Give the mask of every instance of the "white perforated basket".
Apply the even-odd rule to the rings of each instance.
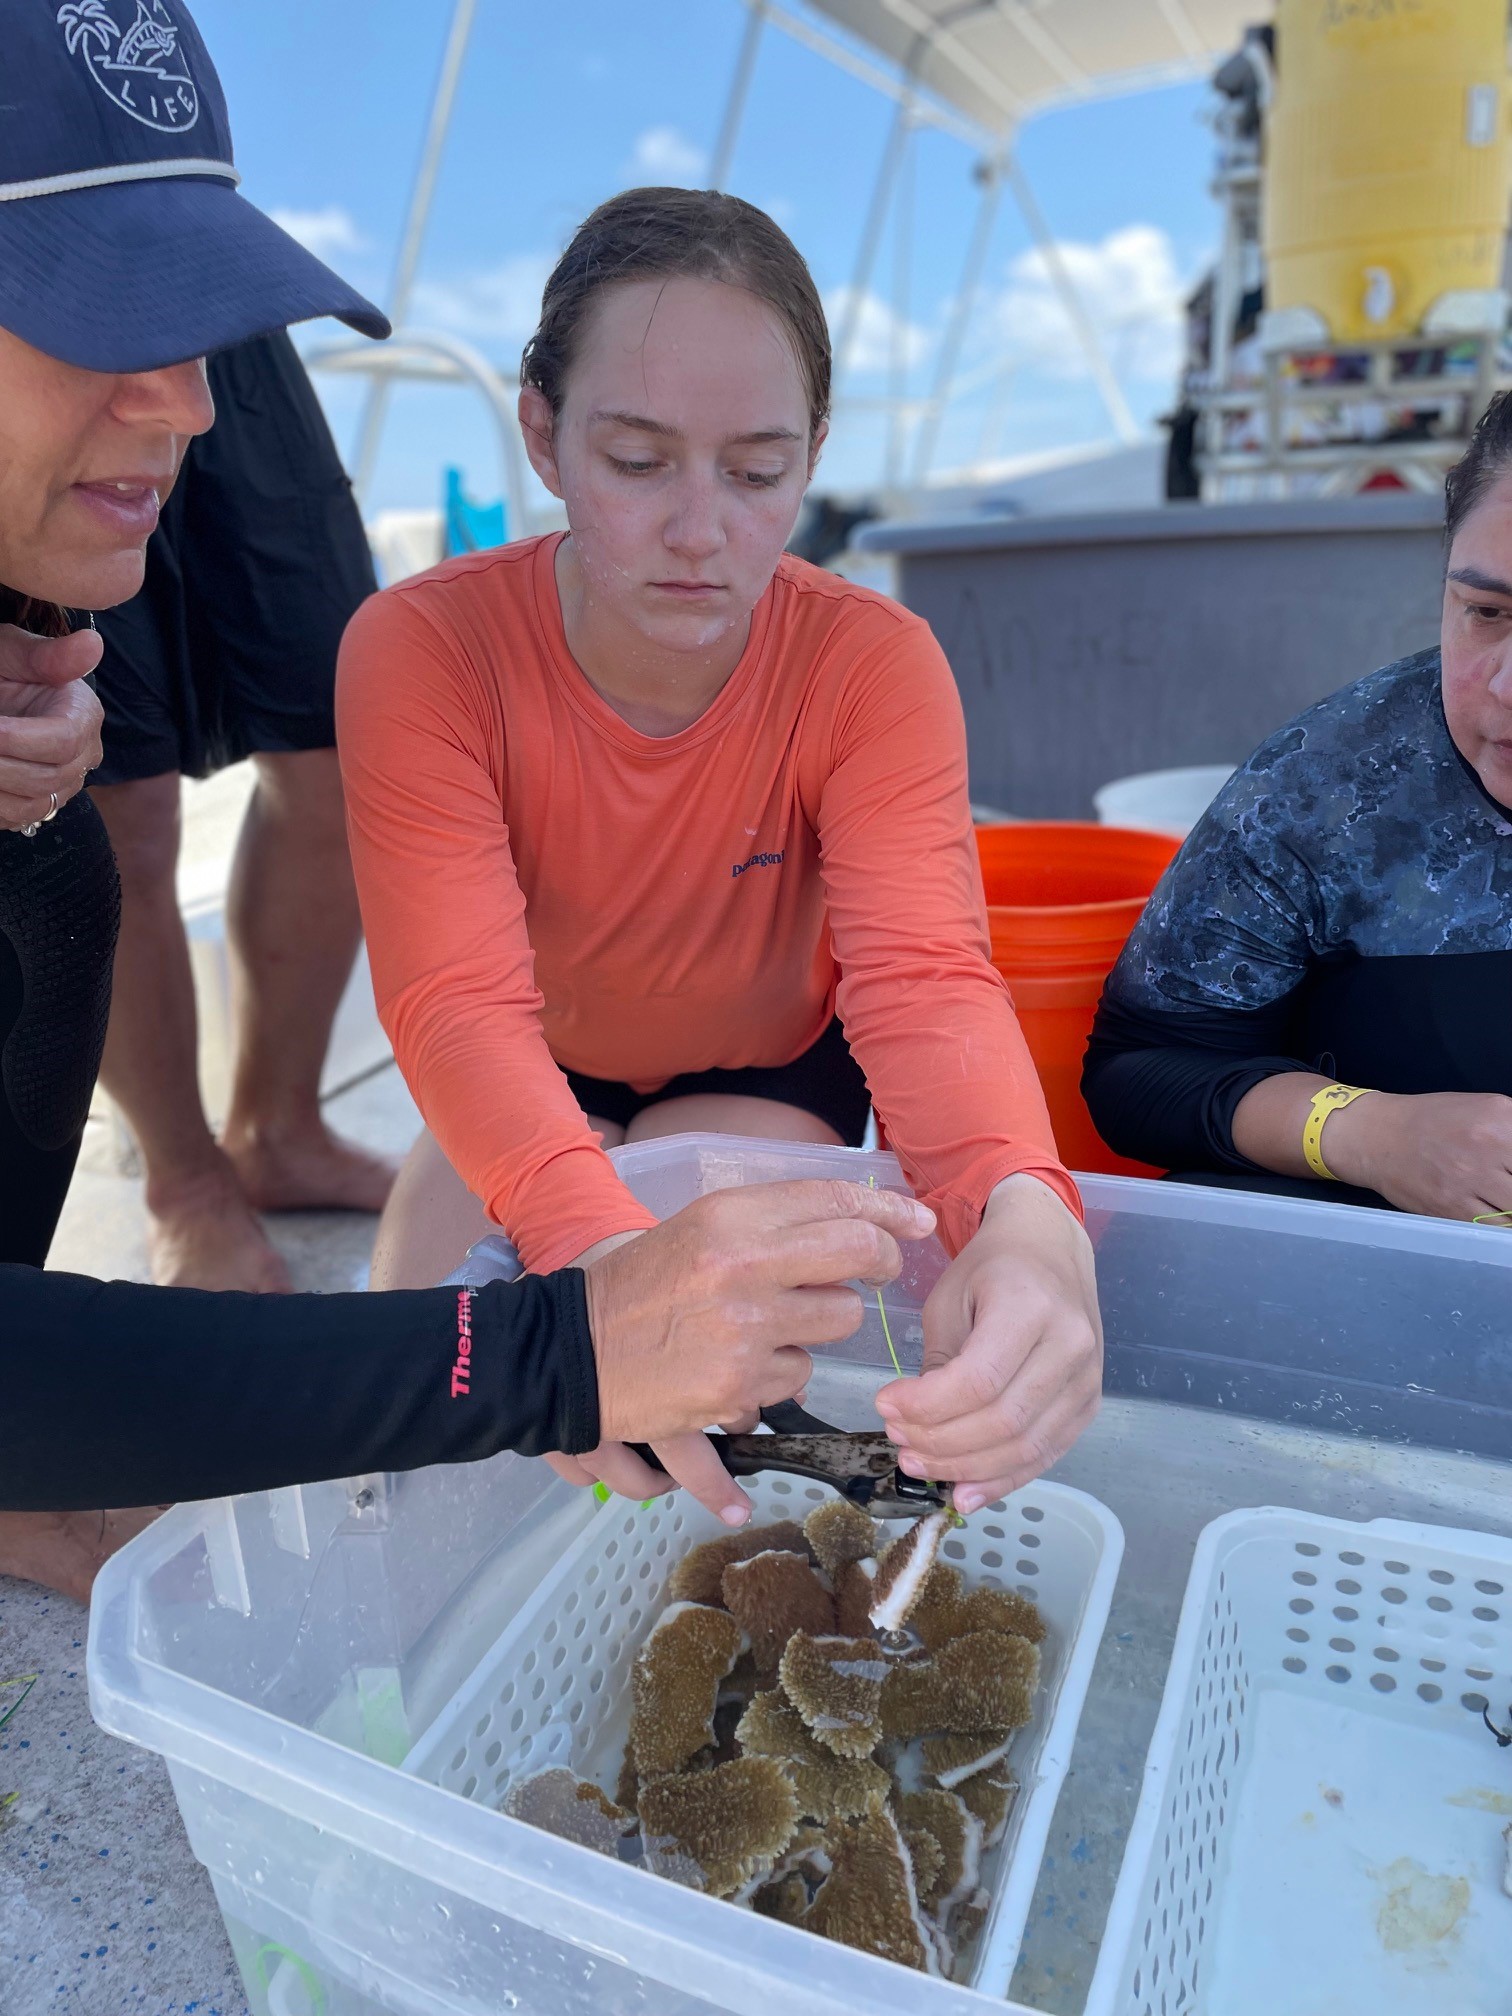
[[[636,1509],[612,1500],[555,1565],[405,1760],[403,1768],[465,1797],[497,1808],[510,1782],[553,1765],[567,1764],[612,1789],[627,1730],[630,1672],[636,1653],[665,1605],[667,1581],[676,1562],[694,1546],[729,1531],[690,1497],[675,1493]],[[973,1586],[1015,1588],[1035,1599],[1048,1628],[1033,1722],[1017,1735],[1010,1759],[1022,1785],[1004,1841],[987,1858],[983,1881],[993,1892],[993,1909],[975,1955],[972,1984],[989,1995],[1006,1997],[1058,1792],[1065,1774],[1123,1551],[1123,1529],[1104,1505],[1072,1488],[1039,1482],[980,1512],[945,1542],[945,1552]],[[803,1518],[832,1491],[785,1475],[742,1479],[760,1522]],[[647,1875],[645,1910],[655,1912],[661,1879]],[[773,1924],[773,1935],[810,1936]]]
[[[1197,1546],[1166,1690],[1085,2016],[1505,2016],[1512,2007],[1512,1899],[1503,1893],[1504,1831],[1512,1814],[1512,1750],[1499,1750],[1480,1719],[1487,1700],[1499,1721],[1512,1698],[1512,1543],[1489,1535],[1385,1520],[1362,1524],[1274,1508],[1231,1513],[1207,1527]]]

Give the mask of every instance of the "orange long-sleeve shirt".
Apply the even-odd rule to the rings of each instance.
[[[555,537],[466,556],[378,595],[353,619],[341,651],[337,718],[353,856],[380,1015],[412,1092],[446,1155],[537,1270],[566,1264],[596,1239],[654,1222],[618,1181],[557,1066],[651,1090],[683,1071],[779,1064],[802,1054],[838,1012],[909,1182],[938,1211],[952,1251],[971,1237],[991,1188],[1011,1172],[1033,1171],[1078,1210],[1076,1189],[1057,1159],[1045,1104],[1003,983],[992,967],[968,807],[964,726],[952,676],[926,625],[889,600],[787,556],[755,611],[741,662],[710,708],[686,731],[661,739],[635,731],[596,693],[568,651],[554,578]]]

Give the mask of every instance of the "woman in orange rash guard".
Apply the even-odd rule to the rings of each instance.
[[[807,266],[769,217],[727,194],[651,189],[616,196],[583,224],[546,286],[541,323],[524,356],[519,416],[534,470],[566,507],[569,532],[456,559],[381,594],[357,614],[341,651],[338,721],[352,848],[380,1015],[427,1124],[381,1228],[374,1286],[433,1283],[493,1224],[504,1226],[533,1270],[571,1265],[656,1222],[625,1190],[600,1146],[694,1129],[856,1144],[870,1096],[912,1186],[937,1212],[953,1261],[926,1305],[924,1376],[885,1387],[877,1404],[907,1471],[954,1482],[957,1508],[970,1511],[1048,1467],[1091,1419],[1100,1391],[1101,1341],[1090,1249],[1007,992],[991,965],[968,806],[964,725],[950,671],[925,624],[891,601],[783,553],[827,429],[831,349]],[[565,1474],[644,1498],[659,1480],[622,1444],[552,1461]],[[685,1442],[656,1446],[664,1468],[725,1514],[744,1498]]]

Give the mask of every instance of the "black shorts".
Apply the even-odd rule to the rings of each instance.
[[[335,747],[333,699],[337,648],[348,619],[377,585],[360,515],[316,395],[286,333],[279,332],[241,344],[209,360],[209,380],[217,415],[213,428],[193,441],[148,550],[144,588],[131,602],[96,618],[106,646],[96,684],[104,710],[104,762],[91,781],[110,784],[173,772],[202,777],[252,754]]]
[[[669,1099],[706,1094],[762,1098],[795,1106],[827,1124],[847,1146],[862,1146],[871,1104],[866,1081],[849,1048],[837,1017],[808,1050],[784,1066],[710,1070],[679,1075],[654,1092],[642,1094],[623,1082],[602,1080],[570,1071],[564,1075],[584,1114],[625,1128],[642,1111]]]

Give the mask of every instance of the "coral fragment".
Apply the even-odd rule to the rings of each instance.
[[[881,1737],[880,1704],[889,1664],[873,1640],[813,1635],[800,1632],[793,1636],[783,1654],[779,1669],[782,1688],[817,1741],[843,1757],[867,1758]]]
[[[744,1641],[738,1622],[722,1611],[691,1604],[675,1604],[664,1612],[640,1649],[633,1668],[629,1752],[641,1781],[679,1770],[714,1740],[714,1717],[720,1686],[734,1667]]]
[[[509,1786],[502,1807],[504,1814],[611,1857],[618,1855],[621,1842],[635,1831],[636,1815],[615,1804],[597,1785],[577,1777],[571,1770],[558,1766],[532,1775]]]
[[[692,1602],[718,1607],[722,1601],[722,1579],[726,1567],[765,1551],[785,1551],[807,1556],[809,1549],[802,1530],[795,1522],[784,1521],[765,1526],[751,1527],[710,1540],[692,1549],[674,1568],[667,1584],[669,1602]]]
[[[846,1565],[877,1555],[879,1530],[876,1523],[861,1507],[845,1499],[837,1497],[827,1500],[813,1511],[804,1522],[803,1533],[819,1565],[832,1576]]]
[[[755,1671],[767,1680],[774,1676],[785,1645],[797,1630],[820,1636],[834,1632],[835,1602],[806,1558],[790,1552],[766,1551],[725,1568],[721,1585],[724,1606],[748,1634]]]
[[[781,1764],[775,1759],[743,1757],[704,1773],[662,1777],[642,1785],[639,1810],[646,1867],[658,1874],[713,1895],[728,1897],[753,1878],[768,1872],[790,1844],[798,1824],[796,1797]]]
[[[835,1823],[827,1834],[833,1864],[804,1921],[806,1928],[850,1946],[932,1975],[939,1971],[935,1944],[920,1907],[910,1858],[892,1814],[888,1812]]]

